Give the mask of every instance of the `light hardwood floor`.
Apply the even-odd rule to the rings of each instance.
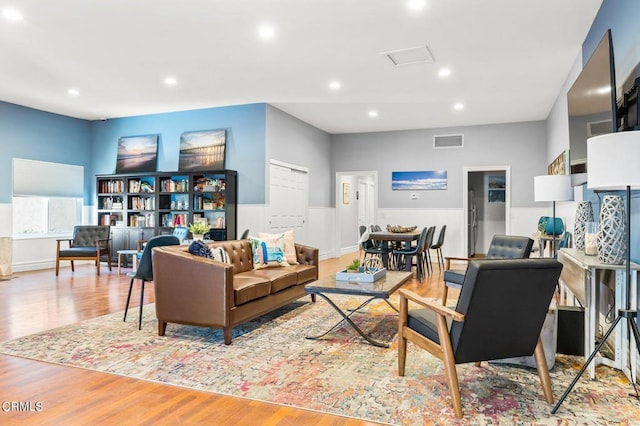
[[[316,425],[365,425],[373,423],[283,406],[187,389],[92,371],[0,355],[0,424],[76,425],[99,424],[177,424],[290,425],[312,424]],[[79,265],[73,273],[69,267],[62,268],[57,278],[53,270],[14,273],[15,278],[0,282],[0,342],[123,310],[130,281],[126,275],[118,275],[116,266],[110,273],[103,264],[100,277],[95,275],[95,268],[89,265]],[[438,297],[442,287],[442,273],[435,264],[434,273],[420,282],[412,278],[405,286],[429,297]],[[320,262],[319,276],[327,276],[349,264],[357,253]],[[153,285],[147,285],[145,291],[145,303],[154,302]],[[139,298],[138,280],[134,286],[132,306],[137,307]],[[11,410],[10,402],[19,402],[31,412]]]

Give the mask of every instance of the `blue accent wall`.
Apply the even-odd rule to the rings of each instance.
[[[91,175],[115,173],[117,153],[117,142],[120,137],[153,134],[159,134],[157,171],[178,171],[180,135],[187,131],[226,129],[226,169],[238,170],[239,204],[265,204],[265,128],[266,104],[251,104],[244,105],[212,108],[111,119],[91,122],[93,147]],[[91,194],[95,194],[95,182],[92,182]]]
[[[640,62],[640,31],[638,31],[638,22],[640,22],[640,2],[636,0],[604,0],[598,13],[583,44],[583,65],[589,59],[606,30],[611,29],[614,55],[616,86],[618,87],[630,77],[636,77],[639,75],[630,75],[637,73],[637,66]],[[631,210],[631,259],[635,262],[640,262],[640,191],[632,191]],[[591,191],[585,189],[585,199],[594,202],[594,212],[598,212],[600,208],[600,197]],[[626,193],[622,191],[611,193],[626,197]],[[638,159],[638,167],[640,167],[640,159]]]
[[[0,182],[5,182],[0,187],[0,203],[11,203],[12,193],[12,158],[19,158],[84,166],[85,181],[84,186],[84,205],[93,204],[93,199],[91,189],[94,179],[90,166],[91,160],[91,125],[89,121],[67,117],[0,101]]]

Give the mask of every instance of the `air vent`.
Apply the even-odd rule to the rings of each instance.
[[[587,125],[587,133],[588,137],[596,136],[604,134],[612,133],[612,120],[602,120],[604,121],[588,122]]]
[[[463,134],[458,134],[454,135],[434,135],[434,143],[433,145],[434,149],[453,148],[459,148],[463,147]]]
[[[432,63],[435,61],[427,46],[419,46],[421,47],[416,47],[397,50],[387,52],[383,52],[395,66],[400,66],[424,63]]]

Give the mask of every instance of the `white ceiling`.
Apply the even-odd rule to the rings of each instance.
[[[403,0],[0,0],[0,9],[17,8],[24,16],[22,23],[0,19],[0,100],[88,120],[258,102],[266,102],[330,133],[343,133],[441,127],[546,119],[575,60],[602,0],[545,0],[525,1],[503,0],[427,0],[425,9],[411,12]],[[427,45],[436,62],[397,67],[381,52]],[[275,27],[275,37],[270,42],[258,38],[258,27],[265,22]],[[445,80],[437,76],[440,67],[449,67],[453,73]],[[333,91],[327,87],[331,80],[341,81],[341,90]],[[171,74],[178,84],[169,88],[162,81]],[[451,109],[456,101],[466,104],[462,112]],[[81,93],[74,97],[66,92],[73,87]],[[371,109],[378,111],[376,119],[367,115]]]

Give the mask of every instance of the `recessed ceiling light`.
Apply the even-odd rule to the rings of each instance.
[[[173,77],[167,77],[164,79],[164,83],[167,85],[172,86],[176,84],[177,84],[177,80]]]
[[[378,116],[378,112],[374,110],[372,110],[368,112],[368,116],[372,118],[374,118]]]
[[[275,30],[272,26],[268,25],[263,25],[259,28],[258,33],[260,37],[266,40],[272,39],[273,38],[275,34]]]
[[[442,78],[445,78],[450,76],[451,74],[451,69],[447,68],[441,68],[438,72],[438,76]]]
[[[407,3],[407,7],[409,10],[416,11],[422,10],[426,5],[426,1],[424,0],[408,0]]]
[[[332,90],[337,90],[341,88],[341,83],[337,81],[333,81],[329,83],[329,88]]]
[[[72,88],[67,91],[68,94],[74,96],[78,96],[80,93],[78,89]]]
[[[464,105],[463,103],[457,103],[453,105],[453,109],[458,111],[463,110],[465,106]]]
[[[23,21],[24,19],[23,15],[19,12],[17,10],[9,9],[5,9],[7,10],[3,10],[3,15],[7,20],[16,21]]]

